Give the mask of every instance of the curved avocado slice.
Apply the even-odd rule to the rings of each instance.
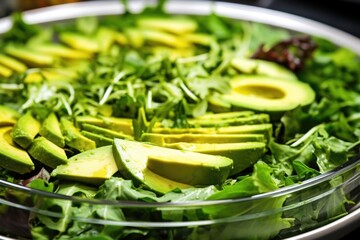
[[[269,115],[264,113],[259,113],[261,114],[256,114],[248,116],[244,116],[231,118],[221,119],[216,120],[212,119],[201,119],[203,118],[197,119],[198,118],[193,119],[189,119],[188,122],[191,126],[196,127],[213,127],[211,126],[217,127],[224,126],[243,125],[258,124],[271,122],[270,121],[270,117]]]
[[[107,146],[101,147],[94,149],[89,150],[78,154],[68,159],[68,163],[57,166],[52,172],[51,176],[65,179],[74,180],[82,182],[91,184],[98,185],[102,183],[107,179],[114,175],[118,170],[118,168],[114,158],[112,147],[111,145]]]
[[[229,158],[233,160],[233,167],[229,175],[234,175],[244,170],[254,164],[264,154],[266,145],[264,142],[254,142],[232,143],[218,143],[214,144],[204,143],[186,143],[180,142],[178,143],[168,144],[167,146],[181,150],[188,151],[192,151],[207,154],[224,156]]]
[[[311,103],[315,100],[315,92],[309,85],[303,82],[294,80],[286,80],[263,76],[238,76],[231,80],[232,91],[231,93],[222,95],[222,98],[230,103],[237,108],[254,110],[268,112],[279,112],[291,110],[297,107],[307,105]]]
[[[237,118],[242,117],[246,117],[251,116],[255,114],[253,111],[232,111],[230,112],[212,113],[207,113],[203,115],[197,117],[194,119],[198,119],[205,120],[205,119],[210,120],[229,119]]]
[[[66,163],[68,159],[64,149],[58,146],[44,137],[37,137],[33,142],[28,149],[28,153],[35,159],[52,168],[54,168],[59,165],[61,164],[65,164]]]
[[[60,120],[60,127],[64,137],[66,145],[78,150],[81,152],[92,149],[96,148],[96,142],[88,138],[81,134],[80,130],[77,128],[75,126],[71,120],[67,119],[63,116]]]
[[[113,147],[115,159],[120,170],[124,177],[132,179],[138,184],[142,184],[155,191],[161,193],[165,193],[177,188],[183,189],[196,185],[204,185],[217,184],[223,182],[227,178],[232,167],[233,161],[228,158],[220,156],[215,156],[187,151],[183,151],[161,147],[139,142],[119,139],[115,139]]]
[[[152,133],[171,134],[184,134],[188,133],[197,134],[250,134],[248,133],[255,134],[262,134],[264,135],[266,140],[269,140],[272,134],[272,128],[273,128],[271,123],[265,123],[261,124],[247,125],[231,126],[227,126],[215,128],[216,127],[206,128],[166,128],[156,127],[152,128]]]
[[[100,135],[104,136],[111,139],[115,138],[119,138],[124,139],[133,140],[133,136],[109,129],[105,127],[102,127],[91,124],[85,123],[83,123],[81,128],[86,131]]]
[[[99,45],[96,39],[90,37],[90,36],[79,34],[81,33],[67,32],[63,32],[59,34],[59,37],[60,41],[66,44],[72,48],[80,51],[84,51],[90,53],[95,53],[99,51]]]
[[[144,133],[141,140],[144,142],[151,142],[159,146],[167,147],[169,144],[181,142],[196,143],[225,143],[248,142],[265,142],[264,134],[218,134],[214,133],[206,134],[193,134],[189,133],[179,134],[170,134],[148,133]]]
[[[101,116],[101,118],[106,127],[111,130],[120,132],[131,136],[134,134],[133,125],[133,120],[129,118],[123,118],[111,117],[107,117]]]
[[[21,116],[16,123],[11,134],[12,137],[14,141],[24,149],[28,148],[33,141],[35,137],[39,132],[41,125],[41,123],[36,119],[32,116],[31,111],[28,111],[28,112]]]
[[[61,57],[69,59],[89,59],[92,55],[88,52],[77,50],[58,44],[52,44],[46,43],[48,44],[36,45],[32,46],[32,49],[37,52],[39,52],[43,54],[47,54],[56,57]]]
[[[50,113],[45,119],[42,123],[39,133],[41,135],[49,140],[58,146],[62,148],[65,146],[65,141],[61,131],[60,124],[60,123],[55,113]]]
[[[19,60],[26,63],[27,65],[37,67],[44,67],[53,65],[55,62],[55,58],[46,54],[42,54],[38,52],[33,51],[30,47],[19,46],[13,45],[8,45],[4,50],[6,53]]]
[[[9,107],[2,105],[0,105],[0,127],[3,126],[11,126],[15,124],[20,116],[20,114],[15,110]]]
[[[181,34],[190,33],[194,32],[197,28],[198,26],[196,22],[191,19],[182,17],[170,18],[172,19],[159,17],[151,16],[153,17],[144,17],[137,19],[137,25],[142,28],[147,29],[154,29],[166,32],[168,32],[176,34]]]
[[[88,138],[94,141],[95,142],[97,147],[103,146],[112,145],[113,142],[113,138],[106,137],[106,136],[91,132],[89,131],[83,130],[82,129],[81,134],[87,138]]]
[[[258,59],[238,58],[236,58],[231,61],[231,66],[240,71],[247,74],[250,74],[265,75],[270,77],[279,78],[290,80],[298,80],[297,76],[290,70],[277,63],[269,61]]]
[[[35,169],[34,164],[26,151],[16,146],[12,139],[11,134],[13,127],[11,126],[4,127],[0,127],[0,165],[2,168],[22,174],[27,173]]]
[[[13,74],[13,70],[12,70],[9,68],[0,64],[0,76],[7,78],[9,77]]]
[[[4,54],[0,54],[0,64],[1,64],[8,68],[17,72],[23,72],[27,70],[27,66],[21,62],[14,58],[8,56]]]

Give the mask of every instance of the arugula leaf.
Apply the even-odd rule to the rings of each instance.
[[[290,227],[293,220],[282,218],[282,213],[274,211],[276,213],[261,217],[256,217],[256,229],[254,229],[254,219],[242,220],[240,225],[238,222],[233,223],[229,222],[225,224],[211,229],[211,234],[215,234],[221,238],[227,239],[231,237],[250,239],[269,239],[278,234],[280,230]],[[272,176],[272,170],[265,162],[259,161],[254,166],[254,170],[251,176],[246,177],[232,185],[225,186],[224,189],[212,195],[207,199],[214,200],[241,198],[271,191],[278,189],[276,182]],[[249,215],[261,213],[271,210],[275,210],[282,207],[287,196],[282,196],[269,199],[262,199],[240,202],[222,204],[218,204],[213,206],[207,206],[203,208],[203,211],[209,215],[211,219],[213,219],[239,216],[245,214]],[[259,226],[264,226],[260,229],[258,229]]]
[[[41,214],[37,215],[37,217],[41,223],[49,229],[58,231],[58,232],[62,233],[66,231],[69,224],[73,215],[74,206],[72,206],[72,202],[68,200],[56,199],[49,198],[45,201],[41,201],[36,204],[40,204],[38,207],[44,210],[52,211],[56,213],[62,217],[53,218],[49,216]],[[58,189],[56,192],[57,194],[61,194],[69,196],[74,196],[92,198],[95,193],[94,189],[84,185],[69,183],[66,183],[59,185]]]
[[[350,143],[341,140],[334,137],[330,137],[316,142],[313,144],[314,148],[314,153],[317,158],[317,163],[320,169],[320,172],[323,173],[333,169],[339,166],[348,160],[348,154],[347,150]]]

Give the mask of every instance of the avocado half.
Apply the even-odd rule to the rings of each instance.
[[[223,100],[230,103],[234,108],[249,109],[264,112],[282,112],[294,109],[300,106],[305,106],[311,103],[315,100],[315,91],[306,83],[295,80],[281,79],[267,76],[253,75],[248,76],[244,75],[245,76],[237,76],[230,81],[232,90],[230,93],[222,96]]]

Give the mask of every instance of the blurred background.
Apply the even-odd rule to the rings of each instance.
[[[359,16],[360,8],[360,0],[283,0],[230,0],[226,2],[233,2],[263,7],[265,8],[277,10],[294,14],[315,20],[335,27],[359,37],[360,37],[360,20]],[[18,10],[24,10],[58,4],[82,1],[80,0],[0,0],[0,17],[7,16],[12,12]]]

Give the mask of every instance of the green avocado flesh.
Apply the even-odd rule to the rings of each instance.
[[[254,115],[238,117],[233,118],[219,119],[215,121],[213,120],[215,119],[205,119],[207,118],[201,119],[203,118],[197,119],[192,119],[188,120],[188,123],[193,127],[219,127],[224,126],[245,125],[267,123],[271,120],[268,114],[254,114]]]
[[[14,58],[6,55],[4,54],[0,54],[0,65],[2,65],[16,72],[22,72],[26,71],[27,67],[26,65]]]
[[[82,129],[86,131],[101,135],[105,136],[103,137],[112,138],[110,139],[116,138],[127,139],[131,140],[134,138],[130,135],[128,135],[120,132],[114,131],[105,127],[102,127],[90,124],[85,123],[82,125]]]
[[[257,161],[258,161],[265,151],[265,143],[261,142],[255,142],[233,143],[218,143],[214,144],[204,143],[184,143],[180,142],[178,143],[168,144],[167,147],[175,148],[180,150],[197,152],[202,153],[227,157],[233,160],[233,167],[229,175],[234,175],[244,170],[252,165]]]
[[[189,133],[179,134],[167,134],[147,133],[143,133],[141,139],[144,142],[150,142],[155,144],[159,146],[163,146],[165,147],[170,144],[181,142],[198,143],[225,143],[248,142],[256,142],[254,141],[264,142],[265,140],[263,134],[216,134],[212,133],[208,134],[193,134]]]
[[[292,80],[276,78],[265,76],[256,75],[252,76],[237,76],[231,80],[232,93],[222,95],[222,99],[228,102],[236,108],[253,110],[267,112],[279,112],[291,110],[297,107],[307,105],[311,103],[315,100],[315,93],[311,87],[307,84],[296,80]]]
[[[0,166],[5,169],[21,174],[27,173],[35,169],[34,163],[32,161],[30,157],[26,151],[18,147],[13,141],[11,135],[13,128],[12,126],[7,126],[3,127],[0,127]]]
[[[64,149],[58,146],[44,137],[37,137],[33,142],[28,149],[28,153],[35,159],[52,168],[54,168],[57,166],[61,164],[65,164],[66,163],[68,159],[67,157]]]
[[[30,49],[30,46],[29,48],[21,46],[16,46],[8,45],[4,50],[5,52],[11,56],[20,60],[26,63],[27,65],[35,67],[44,67],[52,65],[55,61],[55,58],[46,54],[41,54]]]
[[[82,130],[81,133],[83,136],[95,142],[96,143],[96,147],[106,146],[108,145],[112,145],[113,142],[113,138],[109,138],[105,136],[101,135],[91,132],[84,130]]]
[[[257,59],[237,58],[236,58],[231,61],[231,66],[243,73],[249,74],[253,74],[264,75],[271,77],[284,79],[291,80],[297,80],[296,76],[293,72],[286,68],[274,62],[263,60]]]
[[[39,132],[40,130],[41,124],[38,120],[33,117],[30,111],[25,114],[21,116],[15,124],[13,130],[11,134],[14,141],[15,142],[20,146],[25,149],[28,148],[33,141],[35,137]]]
[[[177,188],[182,189],[197,185],[205,185],[221,183],[227,178],[232,168],[233,161],[226,157],[197,153],[189,151],[183,151],[161,147],[139,142],[119,139],[114,139],[114,154],[116,162],[121,172],[124,176],[133,180],[138,184],[142,184],[155,191],[161,193],[165,193]]]
[[[80,129],[76,128],[72,121],[67,119],[63,117],[63,118],[60,119],[60,124],[61,130],[65,140],[66,145],[67,145],[81,152],[92,149],[96,149],[96,142],[88,138],[81,134]]]
[[[54,113],[50,113],[47,117],[42,123],[39,134],[41,135],[49,140],[58,146],[62,148],[65,146],[65,141],[61,131],[60,124],[60,123],[57,117]]]
[[[114,175],[118,170],[117,165],[115,161],[113,153],[112,146],[108,146],[100,147],[99,148],[88,150],[78,154],[68,159],[68,163],[57,166],[52,172],[50,176],[71,180],[98,185],[102,183],[107,179]]]
[[[171,134],[184,134],[188,133],[197,134],[264,134],[266,140],[268,140],[272,134],[272,124],[270,123],[264,123],[262,124],[245,125],[233,126],[229,126],[214,128],[216,127],[204,128],[168,128],[156,127],[152,129],[152,133]]]
[[[4,106],[0,105],[0,127],[5,126],[11,126],[15,124],[20,116],[20,114],[16,111],[11,108]]]

